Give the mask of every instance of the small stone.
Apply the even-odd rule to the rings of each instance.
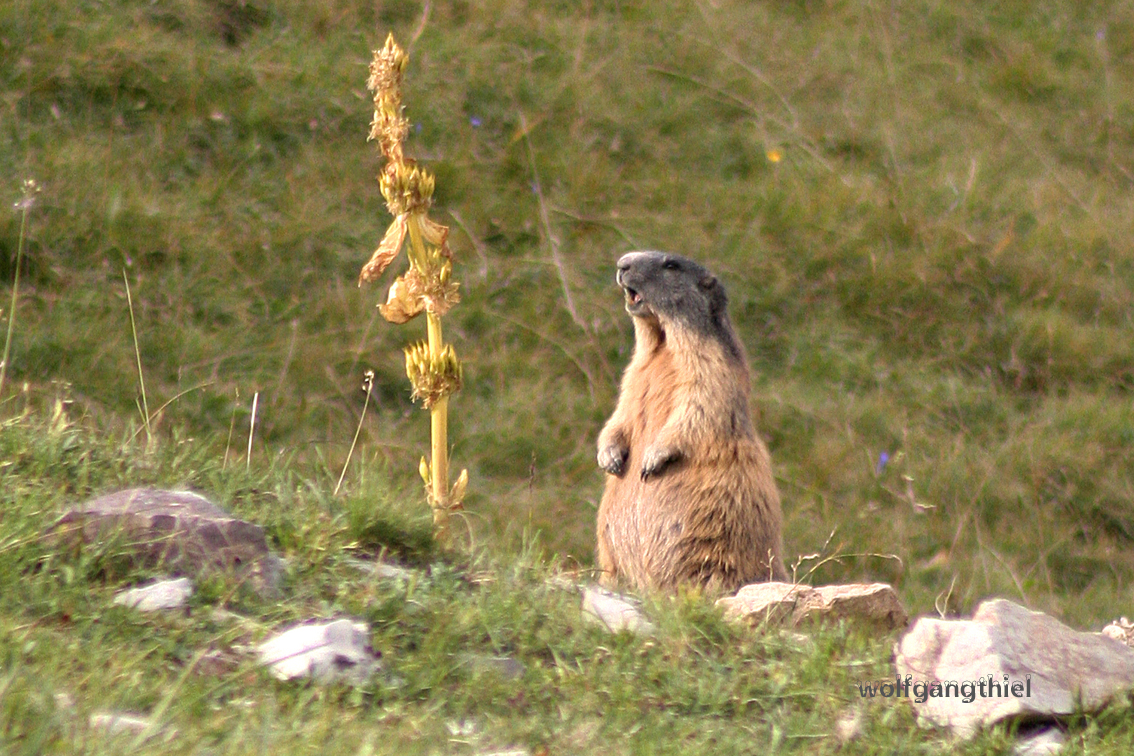
[[[644,617],[637,602],[628,597],[594,585],[589,585],[584,590],[582,605],[583,616],[587,620],[601,624],[612,632],[626,631],[638,635],[652,635],[655,631],[655,626]]]
[[[831,622],[839,619],[889,630],[905,626],[909,618],[892,587],[884,583],[811,586],[778,582],[767,582],[743,586],[735,596],[720,598],[716,604],[724,609],[726,617],[746,621],[752,624],[774,626],[787,624],[798,626],[807,621]]]
[[[149,612],[182,608],[186,605],[188,599],[193,593],[193,587],[191,582],[187,577],[169,580],[164,580],[144,586],[121,592],[114,597],[114,603],[145,612]]]
[[[92,728],[104,730],[112,734],[125,733],[139,733],[145,731],[150,725],[150,720],[135,714],[130,714],[107,712],[98,712],[89,716],[89,723]]]
[[[415,575],[411,570],[385,562],[376,560],[371,561],[348,557],[343,560],[347,565],[363,573],[382,579],[407,581]]]
[[[735,596],[718,599],[716,605],[723,608],[727,619],[742,619],[752,624],[775,626],[789,623],[794,613],[800,594],[812,590],[809,586],[772,581],[743,586]]]
[[[306,624],[293,627],[270,638],[257,648],[262,663],[269,666],[274,676],[283,681],[309,676],[322,683],[342,681],[354,684],[364,684],[381,666],[370,646],[368,626],[344,618],[327,623]]]
[[[1054,756],[1065,746],[1066,738],[1063,732],[1055,726],[1044,728],[1020,737],[1013,750],[1014,756]]]
[[[1113,621],[1101,631],[1102,634],[1118,641],[1129,647],[1134,647],[1134,624],[1129,621],[1127,617],[1123,616],[1117,620]]]
[[[835,736],[841,744],[845,744],[857,738],[861,735],[863,730],[862,723],[862,711],[856,710],[845,713],[839,716],[834,725],[834,732]]]
[[[479,726],[474,720],[468,719],[461,719],[459,720],[448,720],[445,724],[446,728],[452,736],[466,738],[479,733]]]
[[[526,670],[525,665],[515,658],[508,656],[501,657],[470,653],[464,653],[457,656],[459,663],[476,671],[485,671],[492,672],[507,680],[513,680],[521,678]]]

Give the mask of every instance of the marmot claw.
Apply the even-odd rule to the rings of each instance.
[[[617,477],[622,477],[625,471],[625,463],[629,453],[629,449],[616,444],[612,444],[600,450],[597,459],[598,465],[606,472]]]
[[[657,447],[650,447],[646,449],[640,474],[643,481],[664,471],[666,467],[680,458],[681,454],[677,450]]]

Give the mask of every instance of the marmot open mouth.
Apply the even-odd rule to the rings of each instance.
[[[641,301],[641,295],[635,290],[629,287],[624,287],[627,304],[636,305]]]

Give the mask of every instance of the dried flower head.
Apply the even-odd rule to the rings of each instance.
[[[379,183],[390,214],[396,216],[406,213],[425,212],[429,209],[435,184],[434,177],[427,171],[416,167],[411,159],[404,162],[390,162],[379,176]]]
[[[440,400],[459,390],[463,379],[462,367],[451,345],[446,345],[438,354],[431,353],[427,342],[420,342],[405,348],[407,374],[413,386],[412,398],[421,400],[426,408],[430,408]]]
[[[374,115],[368,140],[378,140],[384,155],[393,162],[402,162],[402,147],[410,125],[402,113],[402,96],[401,89],[405,67],[408,62],[408,57],[390,33],[382,50],[374,50],[367,87],[373,93]]]
[[[402,95],[403,74],[409,58],[390,35],[381,51],[375,51],[367,86],[373,92],[374,115],[367,140],[377,140],[387,161],[377,179],[393,220],[377,249],[360,272],[359,283],[376,281],[405,246],[410,268],[392,283],[385,303],[378,306],[382,315],[389,321],[400,325],[426,312],[428,340],[405,348],[407,374],[413,387],[413,399],[420,399],[431,414],[433,464],[422,458],[421,472],[433,512],[437,537],[443,541],[448,531],[448,513],[459,506],[467,488],[467,470],[450,488],[448,474],[446,398],[461,387],[462,367],[452,347],[443,343],[440,317],[459,301],[458,284],[452,280],[452,261],[448,243],[448,228],[428,218],[435,183],[433,175],[404,156],[404,144],[410,126],[403,114]]]

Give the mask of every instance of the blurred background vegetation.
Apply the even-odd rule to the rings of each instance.
[[[982,597],[1000,594],[1096,627],[1131,604],[1134,581],[1134,405],[1134,227],[1134,7],[1120,3],[832,2],[418,0],[11,0],[0,8],[0,196],[11,209],[28,177],[43,186],[30,214],[3,417],[47,412],[57,399],[69,417],[99,434],[127,438],[141,427],[140,396],[123,272],[129,277],[148,398],[160,445],[192,445],[193,458],[244,466],[252,397],[259,393],[252,465],[289,464],[319,488],[333,489],[363,408],[363,372],[375,370],[374,393],[345,484],[349,495],[381,477],[409,509],[425,509],[416,463],[428,447],[426,417],[410,402],[401,349],[420,329],[390,327],[375,312],[386,286],[357,289],[356,276],[389,222],[375,179],[380,156],[365,140],[372,108],[364,85],[371,53],[391,29],[410,52],[405,101],[413,127],[407,150],[437,174],[435,218],[450,225],[464,302],[446,318],[446,334],[465,361],[466,388],[451,401],[453,465],[471,470],[468,525],[475,539],[506,555],[531,533],[544,551],[589,567],[602,478],[594,463],[594,437],[611,410],[632,331],[613,280],[613,260],[632,248],[668,249],[701,260],[722,277],[753,369],[753,399],[785,499],[787,555],[878,554],[824,562],[809,581],[880,579],[895,582],[913,612],[967,610]],[[0,213],[0,304],[6,326],[22,215]],[[185,467],[138,467],[121,483],[199,483]],[[80,477],[65,483],[76,498],[99,486]]]

